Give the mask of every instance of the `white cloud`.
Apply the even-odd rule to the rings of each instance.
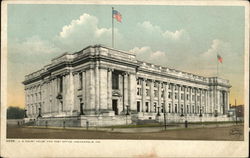
[[[10,45],[10,53],[14,53],[29,54],[50,54],[55,53],[61,50],[55,46],[51,43],[47,41],[43,40],[41,40],[38,36],[34,36],[29,38],[28,38],[22,41],[21,41],[17,39],[12,43]]]
[[[62,30],[56,38],[55,40],[59,46],[68,51],[75,51],[79,49],[81,49],[87,46],[87,45],[96,44],[102,44],[110,46],[111,42],[111,38],[112,30],[111,28],[100,28],[98,25],[98,18],[94,16],[84,13],[78,19],[72,20],[70,24],[63,26]],[[123,36],[119,33],[117,29],[114,29],[115,37],[116,41],[121,41],[122,37]]]
[[[158,50],[157,51],[153,51],[150,46],[146,46],[139,48],[140,47],[135,47],[129,51],[135,53],[138,59],[141,60],[149,62],[152,62],[156,64],[161,64],[165,65],[166,64],[165,62],[167,61],[167,57],[166,52]]]
[[[142,23],[138,23],[137,26],[139,26],[141,28],[145,29],[146,31],[153,32],[162,32],[161,28],[159,26],[151,24],[149,21],[145,21]]]
[[[169,38],[175,40],[177,40],[184,36],[185,32],[185,30],[183,29],[179,30],[174,31],[176,32],[166,31],[162,34],[164,36],[162,37]]]
[[[161,38],[173,40],[178,40],[185,37],[185,35],[187,39],[188,38],[188,34],[187,33],[184,29],[176,30],[172,32],[168,30],[163,31],[159,26],[155,25],[154,25],[149,21],[145,21],[141,23],[138,23],[137,26],[142,29],[148,33],[152,33],[156,35],[158,34]]]

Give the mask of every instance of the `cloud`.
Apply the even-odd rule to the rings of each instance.
[[[37,36],[32,36],[34,37],[26,38],[26,39],[22,41],[18,39],[14,40],[14,42],[9,45],[10,53],[28,54],[51,54],[60,51],[60,49],[58,48],[50,42],[41,39]]]
[[[156,64],[161,64],[165,65],[167,60],[167,53],[163,51],[157,50],[158,51],[153,51],[150,46],[146,46],[142,47],[135,47],[128,52],[132,52],[136,54],[137,58],[137,59],[149,62],[152,62]]]
[[[141,23],[136,24],[138,25],[137,26],[145,31],[145,32],[160,36],[160,38],[172,40],[189,39],[188,33],[183,29],[172,31],[174,32],[167,30],[163,31],[159,26],[155,25],[154,25],[149,21],[145,21]]]
[[[94,16],[84,13],[77,19],[72,20],[68,25],[63,26],[61,32],[56,36],[55,40],[58,46],[69,51],[75,51],[83,48],[87,46],[87,45],[98,44],[103,44],[109,46],[110,46],[111,42],[111,38],[112,30],[111,28],[102,28],[98,26],[98,18]],[[117,29],[114,29],[114,30],[116,41],[120,41],[122,40],[122,36]]]
[[[184,36],[185,36],[185,32],[186,33],[184,29],[180,29],[182,30],[176,30],[175,32],[167,31],[166,31],[162,34],[164,38],[170,38],[168,39],[178,40]]]
[[[137,26],[144,29],[144,30],[152,33],[159,32],[161,33],[162,31],[160,27],[156,25],[151,24],[151,22],[147,21],[143,21],[145,22],[139,23],[138,22]]]

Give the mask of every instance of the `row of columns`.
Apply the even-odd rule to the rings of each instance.
[[[158,87],[156,88],[158,91],[158,97],[157,99],[158,107],[162,107],[162,100],[167,113],[168,112],[174,113],[176,108],[177,108],[177,113],[181,113],[185,114],[190,113],[197,113],[199,114],[200,112],[205,113],[213,113],[214,111],[214,107],[210,105],[213,99],[210,96],[210,91],[207,89],[200,89],[198,94],[197,88],[198,90],[199,88],[194,87],[184,86],[172,83],[168,83],[158,82]],[[140,112],[146,112],[145,106],[146,100],[146,79],[141,79],[142,81],[142,95]],[[150,103],[150,107],[149,111],[154,113],[154,109],[153,107],[155,102],[154,89],[155,91],[154,84],[155,80],[151,80],[150,85],[150,100],[148,100]],[[223,92],[225,93],[225,99],[227,100],[224,104],[225,107],[227,107],[229,97],[227,92]],[[175,86],[178,85],[177,93],[178,97],[177,101],[175,98],[175,92],[176,94]],[[161,86],[163,83],[163,88],[164,94],[162,99],[161,95],[162,91],[162,87]],[[170,99],[168,97],[169,90],[171,91],[172,95]],[[183,87],[183,93],[181,93],[181,87]],[[183,95],[183,100],[182,102],[181,95]],[[171,85],[171,89],[169,89],[169,85]],[[187,88],[189,88],[189,90],[187,93]],[[195,91],[193,94],[193,89],[195,89]],[[189,95],[189,97],[187,100],[187,95]],[[194,94],[195,98],[193,100],[193,96]],[[198,99],[197,95],[198,97],[199,95],[199,101]],[[174,106],[177,104],[177,107]],[[170,108],[169,104],[171,104]]]

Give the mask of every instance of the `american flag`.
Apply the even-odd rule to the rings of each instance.
[[[117,10],[113,10],[113,18],[114,18],[119,22],[123,21],[122,20],[122,16]]]
[[[218,53],[217,58],[220,63],[222,63],[223,59]]]

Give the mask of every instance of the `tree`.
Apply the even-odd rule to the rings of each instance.
[[[25,110],[21,108],[17,107],[8,107],[7,112],[7,119],[20,119],[24,118],[25,114]]]

